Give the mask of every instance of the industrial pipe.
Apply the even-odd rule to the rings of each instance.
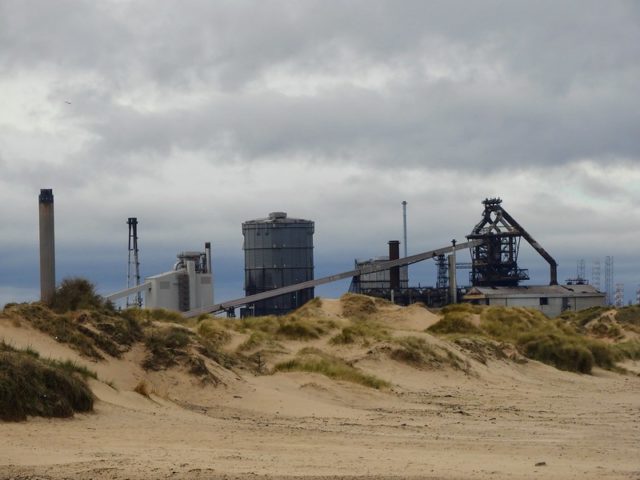
[[[54,199],[52,189],[41,189],[39,197],[39,229],[40,251],[40,279],[41,301],[45,303],[50,302],[55,292],[55,251],[54,228]]]
[[[389,269],[390,275],[390,287],[391,291],[395,291],[400,289],[400,266],[396,266]],[[400,242],[396,240],[392,240],[388,242],[389,248],[389,261],[395,260],[399,259],[399,246]]]

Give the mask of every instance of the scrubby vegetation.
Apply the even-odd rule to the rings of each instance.
[[[625,358],[634,358],[635,352],[640,350],[640,344],[629,342],[623,346],[606,343],[591,337],[596,336],[618,339],[622,335],[615,325],[606,324],[603,315],[608,309],[601,307],[597,307],[579,312],[567,313],[556,319],[549,319],[537,310],[514,307],[485,307],[456,305],[443,309],[444,316],[439,322],[429,328],[431,332],[448,335],[457,341],[463,336],[478,338],[512,344],[522,355],[554,366],[560,369],[590,374],[594,366],[609,369],[615,368],[615,363]],[[477,328],[470,321],[471,315],[480,313],[480,324]]]
[[[62,313],[86,309],[113,311],[113,306],[110,302],[105,302],[103,298],[96,294],[94,285],[86,279],[80,278],[68,278],[63,280],[60,285],[55,291],[49,305],[52,310],[57,313]]]
[[[299,371],[315,373],[319,373],[332,379],[346,381],[363,385],[371,388],[380,389],[387,388],[390,386],[388,382],[371,375],[366,374],[339,358],[327,354],[317,349],[311,348],[305,348],[300,351],[294,359],[285,362],[279,363],[275,366],[274,371]]]
[[[23,421],[29,416],[68,417],[77,412],[87,412],[93,409],[93,396],[85,381],[87,377],[97,378],[94,373],[69,361],[63,362],[41,359],[37,353],[32,350],[18,350],[0,341],[0,419],[7,421]]]
[[[410,364],[418,368],[437,368],[445,366],[450,366],[456,369],[469,372],[469,364],[450,350],[435,346],[428,343],[422,338],[409,336],[395,340],[396,345],[391,352],[391,358],[406,363]]]
[[[367,318],[378,311],[378,307],[375,298],[366,296],[348,293],[345,293],[340,299],[342,307],[343,316],[354,319],[362,319]]]
[[[60,343],[67,344],[84,355],[97,360],[105,358],[105,354],[114,357],[119,357],[130,348],[132,344],[142,339],[143,335],[141,324],[126,314],[121,315],[114,312],[106,312],[102,309],[94,310],[71,311],[61,314],[53,311],[42,304],[38,303],[28,304],[24,303],[9,305],[3,311],[3,315],[13,319],[17,325],[24,321],[41,331],[48,334]]]
[[[359,343],[365,346],[369,346],[373,342],[385,341],[390,339],[390,333],[388,329],[384,327],[374,320],[355,320],[349,325],[343,327],[339,333],[330,339],[330,343],[335,345]]]

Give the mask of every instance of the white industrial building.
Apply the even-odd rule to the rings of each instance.
[[[600,292],[591,285],[585,284],[581,285],[520,286],[516,287],[471,287],[463,297],[463,301],[483,305],[536,308],[549,317],[555,317],[568,310],[577,311],[596,306],[602,306],[605,302],[605,294]]]
[[[205,252],[199,252],[189,251],[178,254],[173,270],[145,278],[142,284],[106,296],[107,299],[112,301],[132,295],[140,292],[144,294],[144,307],[149,308],[161,308],[183,312],[213,305],[214,297],[210,244],[206,243]]]

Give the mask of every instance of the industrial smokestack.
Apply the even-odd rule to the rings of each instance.
[[[41,301],[47,303],[51,300],[55,291],[55,253],[54,230],[54,201],[52,189],[41,189],[39,197],[39,229],[40,251],[40,277]]]
[[[404,257],[408,256],[407,252],[408,248],[407,243],[407,221],[406,210],[407,202],[403,200],[402,204],[403,208],[403,237],[404,245],[403,243],[404,249]]]
[[[212,272],[212,266],[211,247],[211,243],[209,242],[205,242],[205,246],[206,264],[207,273],[211,274]]]
[[[390,268],[390,289],[393,291],[400,289],[400,266]],[[389,248],[389,260],[395,260],[399,259],[399,246],[400,242],[396,240],[392,240],[388,242]]]
[[[457,292],[456,259],[456,249],[455,251],[456,240],[452,240],[452,250],[448,257],[449,288],[450,303],[453,304],[457,303]]]

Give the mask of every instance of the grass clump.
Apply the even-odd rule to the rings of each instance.
[[[356,320],[353,324],[343,327],[341,331],[330,339],[330,343],[336,345],[343,345],[356,343],[361,343],[366,346],[370,345],[372,341],[385,341],[390,339],[390,335],[389,331],[379,324],[375,322],[371,321]]]
[[[617,310],[615,317],[616,321],[627,326],[631,326],[640,327],[640,305],[632,305]]]
[[[142,326],[130,316],[104,310],[85,310],[60,314],[56,313],[41,303],[23,304],[15,304],[7,308],[2,312],[8,317],[23,323],[28,323],[37,329],[49,335],[59,342],[69,345],[83,355],[96,360],[104,359],[104,354],[119,358],[123,352],[128,350],[135,343],[143,338]]]
[[[368,296],[350,293],[346,293],[339,298],[342,306],[343,316],[358,319],[366,318],[378,312],[378,307],[374,298]]]
[[[611,347],[614,351],[618,361],[625,359],[636,360],[640,360],[640,341],[630,341],[622,342],[612,345]]]
[[[261,332],[265,338],[277,339],[300,340],[309,340],[319,338],[327,333],[334,325],[330,320],[302,316],[296,312],[283,316],[274,316],[246,317],[240,320],[234,328],[241,332]]]
[[[594,356],[587,346],[583,343],[559,334],[549,333],[547,334],[533,334],[523,335],[520,339],[520,346],[524,355],[530,358],[552,365],[558,369],[578,372],[583,373],[590,373],[595,362]]]
[[[174,327],[157,329],[147,336],[145,343],[149,354],[142,364],[143,368],[150,370],[161,370],[177,364],[178,358],[187,356],[187,348],[191,342],[191,337],[192,333],[182,328]]]
[[[134,388],[133,391],[145,397],[150,398],[151,390],[147,382],[143,379],[138,382]]]
[[[375,389],[382,389],[390,387],[389,383],[372,375],[366,374],[341,359],[331,356],[316,349],[309,348],[301,350],[295,358],[291,360],[277,364],[273,371],[280,372],[300,371],[321,374],[331,379],[351,382]]]
[[[217,320],[209,319],[200,322],[197,327],[197,334],[217,346],[223,346],[231,340],[231,333],[222,326]]]
[[[433,325],[427,328],[427,331],[435,333],[446,334],[480,334],[482,331],[468,320],[469,314],[463,311],[454,310],[454,311],[445,311],[443,318]]]
[[[454,313],[454,312],[468,315],[475,314],[480,314],[485,308],[484,306],[467,303],[459,303],[455,304],[447,305],[441,309],[442,314]]]
[[[569,322],[578,327],[583,327],[590,322],[600,317],[610,309],[610,307],[600,306],[596,306],[578,311],[567,311],[562,313],[558,318]]]
[[[402,363],[406,363],[418,368],[431,367],[441,368],[447,365],[460,370],[469,371],[469,365],[463,360],[452,352],[446,349],[441,349],[431,345],[422,338],[414,337],[405,337],[395,341],[397,345],[391,352],[391,358]]]
[[[70,311],[85,310],[85,309],[114,311],[113,305],[109,302],[105,302],[104,299],[95,292],[95,286],[87,280],[82,278],[67,278],[62,281],[60,285],[55,291],[49,305],[54,312],[59,313],[64,313]]]
[[[161,308],[156,308],[148,310],[150,319],[161,322],[176,323],[180,324],[185,322],[187,320],[179,313],[174,311]]]
[[[76,412],[87,412],[93,409],[93,396],[85,381],[86,375],[95,377],[95,373],[79,367],[72,362],[59,362],[40,359],[36,352],[16,350],[3,342],[0,345],[0,419],[6,421],[23,421],[29,416],[60,417],[70,417]]]

